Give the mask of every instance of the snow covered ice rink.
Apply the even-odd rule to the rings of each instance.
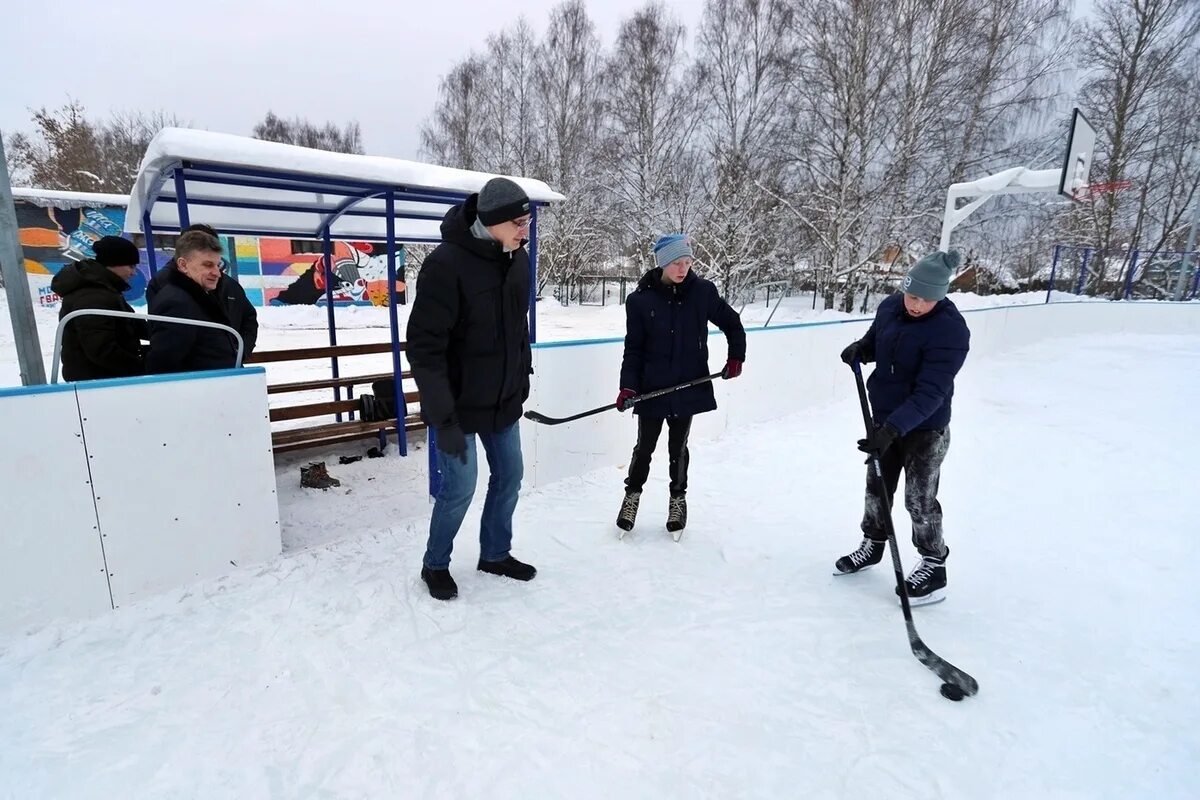
[[[460,536],[453,566],[461,597],[448,604],[430,599],[418,577],[429,506],[421,495],[424,454],[329,466],[344,486],[323,494],[298,488],[294,462],[279,468],[284,557],[83,623],[60,623],[0,641],[0,798],[1192,798],[1200,796],[1200,656],[1196,445],[1200,440],[1200,335],[1102,335],[1061,339],[968,362],[959,379],[942,495],[950,554],[948,601],[913,612],[928,646],[980,680],[980,695],[955,704],[938,695],[939,680],[909,653],[890,567],[835,579],[832,561],[857,546],[865,466],[855,447],[862,421],[853,398],[693,447],[689,527],[678,545],[665,533],[665,457],[657,458],[635,531],[618,542],[613,522],[622,493],[619,466],[524,493],[518,510],[514,554],[540,568],[536,581],[524,585],[476,572],[478,501]],[[895,512],[907,569],[913,562],[906,513]],[[754,370],[753,349],[742,381],[771,381]]]

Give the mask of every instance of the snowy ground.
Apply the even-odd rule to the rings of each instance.
[[[1200,655],[1194,444],[1200,437],[1200,336],[1107,336],[1070,339],[967,364],[960,386],[943,494],[951,556],[949,600],[917,611],[918,629],[932,648],[979,678],[981,694],[956,705],[938,696],[938,680],[910,656],[888,570],[834,579],[832,560],[856,545],[863,465],[853,446],[861,419],[852,400],[694,447],[690,527],[678,545],[665,532],[665,468],[659,460],[637,531],[618,542],[611,522],[621,493],[617,467],[525,494],[518,511],[516,553],[541,568],[533,584],[519,584],[473,571],[478,503],[455,552],[461,598],[447,605],[429,599],[417,577],[427,518],[419,488],[395,482],[401,459],[368,460],[331,470],[346,482],[341,490],[312,494],[281,482],[288,552],[277,561],[85,623],[59,624],[0,642],[0,796],[19,798],[512,797],[581,798],[1195,798],[1200,788],[1200,692],[1194,674]]]

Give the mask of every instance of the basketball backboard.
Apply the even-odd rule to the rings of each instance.
[[[1059,195],[1081,202],[1085,198],[1095,151],[1096,132],[1077,106],[1073,112],[1066,151],[1059,183]]]

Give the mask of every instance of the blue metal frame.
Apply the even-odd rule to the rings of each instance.
[[[151,278],[157,274],[157,263],[154,245],[154,239],[153,226],[151,220],[150,207],[147,207],[144,212],[142,223],[147,253],[147,260]]]
[[[181,230],[190,226],[190,214],[188,208],[188,202],[186,194],[185,177],[182,170],[176,170],[174,177],[174,181],[176,193],[176,203],[178,211],[179,222]]]
[[[397,439],[401,457],[407,457],[407,433],[406,429],[407,405],[404,396],[399,343],[398,304],[395,289],[396,278],[395,219],[393,215],[395,208],[395,191],[388,191],[385,196],[385,204],[388,215],[385,220],[388,240],[387,249],[387,277],[388,283],[389,317],[393,346],[392,350],[394,377],[394,386],[397,415]]]
[[[323,246],[326,300],[328,321],[328,339],[331,347],[337,347],[335,311],[333,299],[333,283],[336,278],[333,268],[333,250],[331,237],[327,227],[322,233],[321,238]],[[331,372],[334,379],[340,378],[338,357],[334,354],[331,358]],[[341,400],[341,394],[340,387],[336,385],[333,388],[336,402]],[[337,422],[342,422],[342,416],[340,412],[334,414]]]
[[[1062,245],[1055,245],[1053,253],[1052,267],[1049,278],[1045,302],[1050,303],[1058,265],[1062,248]]]

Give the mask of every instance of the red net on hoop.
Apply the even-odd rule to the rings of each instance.
[[[1076,199],[1081,200],[1091,200],[1097,195],[1113,193],[1130,188],[1132,182],[1128,180],[1119,180],[1119,181],[1090,184],[1079,188],[1075,190]]]

